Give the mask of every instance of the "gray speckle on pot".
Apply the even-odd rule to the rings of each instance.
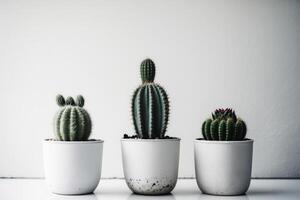
[[[126,180],[126,182],[128,186],[133,192],[138,194],[153,195],[167,194],[171,192],[174,188],[176,184],[176,180],[174,180],[166,177],[164,178],[149,178],[139,179],[135,179],[129,178],[131,179]]]

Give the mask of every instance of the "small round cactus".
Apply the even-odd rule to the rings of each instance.
[[[154,62],[150,59],[146,59],[141,63],[140,70],[141,77],[142,83],[134,92],[132,99],[132,116],[135,129],[138,138],[147,139],[164,138],[168,123],[169,115],[169,102],[167,94],[163,88],[159,85],[153,82],[155,77],[155,66]]]
[[[239,141],[244,139],[246,135],[247,129],[245,122],[240,118],[237,118],[235,113],[232,109],[226,108],[228,109],[218,109],[213,113],[212,114],[212,118],[210,118],[204,121],[202,125],[202,133],[205,140],[211,140],[230,141],[234,140]]]
[[[62,108],[57,112],[54,122],[54,126],[55,136],[57,140],[66,141],[83,141],[88,140],[91,133],[92,124],[91,119],[87,111],[83,108],[84,104],[84,99],[80,94],[76,99],[76,104],[72,97],[67,97],[66,101],[62,95],[57,95],[56,100],[57,104]]]

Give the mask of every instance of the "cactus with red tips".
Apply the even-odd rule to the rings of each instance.
[[[212,118],[210,118],[204,121],[202,125],[202,133],[205,140],[210,140],[231,141],[237,141],[242,140],[246,137],[247,128],[245,123],[241,118],[237,118],[236,114],[234,113],[236,112],[231,109],[228,108],[224,109],[218,109],[213,113],[212,114]]]

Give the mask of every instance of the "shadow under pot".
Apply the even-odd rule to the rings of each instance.
[[[249,187],[251,178],[253,147],[253,140],[247,139],[240,141],[214,141],[210,140],[196,139],[194,142],[194,154],[196,178],[199,189],[205,194],[218,195],[241,195],[246,193]]]
[[[43,149],[44,165],[46,182],[52,192],[58,194],[72,195],[81,194],[85,194],[92,193],[96,188],[100,180],[101,174],[102,161],[103,141],[101,140],[79,141],[61,141],[45,140],[43,144]]]
[[[133,192],[137,194],[150,195],[158,195],[167,194],[171,192],[174,188],[177,182],[178,172],[179,157],[180,145],[180,139],[175,138],[173,139],[122,139],[121,142],[122,151],[123,169],[126,182],[128,186]]]

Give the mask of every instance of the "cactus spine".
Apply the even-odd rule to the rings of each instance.
[[[145,59],[141,64],[140,68],[140,72],[142,83],[134,92],[131,105],[133,122],[137,136],[138,138],[149,139],[160,138],[164,138],[165,133],[167,129],[168,122],[169,116],[169,102],[168,97],[164,89],[159,85],[153,82],[155,77],[155,66],[154,62],[150,59]]]
[[[212,118],[208,119],[202,123],[202,133],[205,140],[216,140],[225,141],[238,140],[236,141],[242,140],[245,138],[247,130],[245,122],[241,119],[236,117],[236,116],[235,112],[231,109],[226,108],[228,109],[218,109],[213,113],[212,114]]]
[[[54,121],[54,125],[55,135],[57,140],[66,141],[83,141],[88,140],[91,132],[92,125],[90,117],[87,111],[83,108],[84,104],[84,98],[80,95],[76,97],[76,103],[72,97],[67,97],[66,101],[62,95],[57,95],[56,100],[57,104],[62,108],[58,111]]]

